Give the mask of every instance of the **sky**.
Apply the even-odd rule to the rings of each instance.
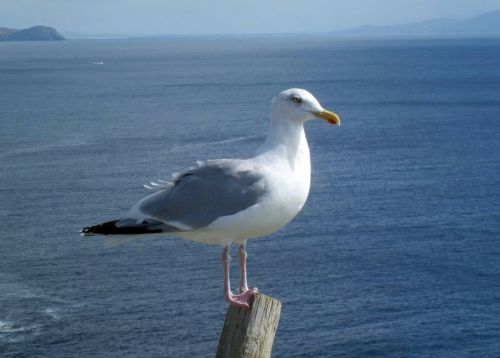
[[[443,17],[454,18],[468,18],[488,11],[500,9],[500,0],[243,0],[67,0],[0,0],[0,27],[24,28],[36,25],[52,26],[62,32],[98,33],[132,35],[161,34],[246,34],[269,33],[306,33],[325,32],[365,25],[383,25],[402,24]]]

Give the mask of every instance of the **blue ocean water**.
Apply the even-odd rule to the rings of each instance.
[[[325,106],[340,114],[344,124],[339,128],[315,121],[306,125],[313,161],[312,191],[304,210],[291,224],[271,237],[249,242],[249,281],[263,292],[283,301],[283,312],[273,351],[275,357],[499,357],[500,347],[500,39],[333,39],[325,36],[297,37],[232,37],[70,41],[59,43],[5,43],[0,49],[0,357],[213,357],[227,307],[222,297],[221,249],[172,238],[155,237],[108,249],[101,238],[82,238],[78,234],[80,227],[116,217],[147,193],[140,185],[194,165],[196,160],[244,156],[256,149],[265,137],[271,96],[292,86],[311,90]]]

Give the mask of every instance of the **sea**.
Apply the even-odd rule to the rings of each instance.
[[[291,87],[308,89],[327,108],[341,115],[342,125],[338,128],[316,120],[305,125],[312,154],[312,186],[308,201],[294,221],[274,235],[248,242],[249,284],[284,303],[274,346],[273,357],[500,357],[500,38],[337,38],[326,35],[175,37],[144,39],[73,40],[58,42],[0,43],[0,354],[1,358],[132,357],[214,357],[227,308],[223,295],[222,248],[169,237],[156,236],[112,246],[103,237],[80,237],[80,228],[119,217],[148,192],[142,185],[156,179],[166,179],[203,159],[248,157],[265,140],[272,96]],[[233,286],[238,282],[236,250],[233,246]]]

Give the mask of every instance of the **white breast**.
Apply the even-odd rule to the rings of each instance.
[[[256,204],[249,208],[235,214],[219,218],[205,228],[182,236],[190,239],[207,243],[224,245],[233,241],[240,242],[245,240],[264,236],[274,233],[293,219],[300,211],[307,199],[310,186],[310,163],[309,148],[304,134],[297,149],[291,159],[286,148],[280,148],[251,159],[264,177],[267,192]]]

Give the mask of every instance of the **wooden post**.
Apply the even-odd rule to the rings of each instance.
[[[271,357],[271,352],[275,334],[278,326],[282,306],[281,302],[271,297],[256,292],[250,311],[234,306],[229,306],[220,338],[216,358],[267,358]]]

